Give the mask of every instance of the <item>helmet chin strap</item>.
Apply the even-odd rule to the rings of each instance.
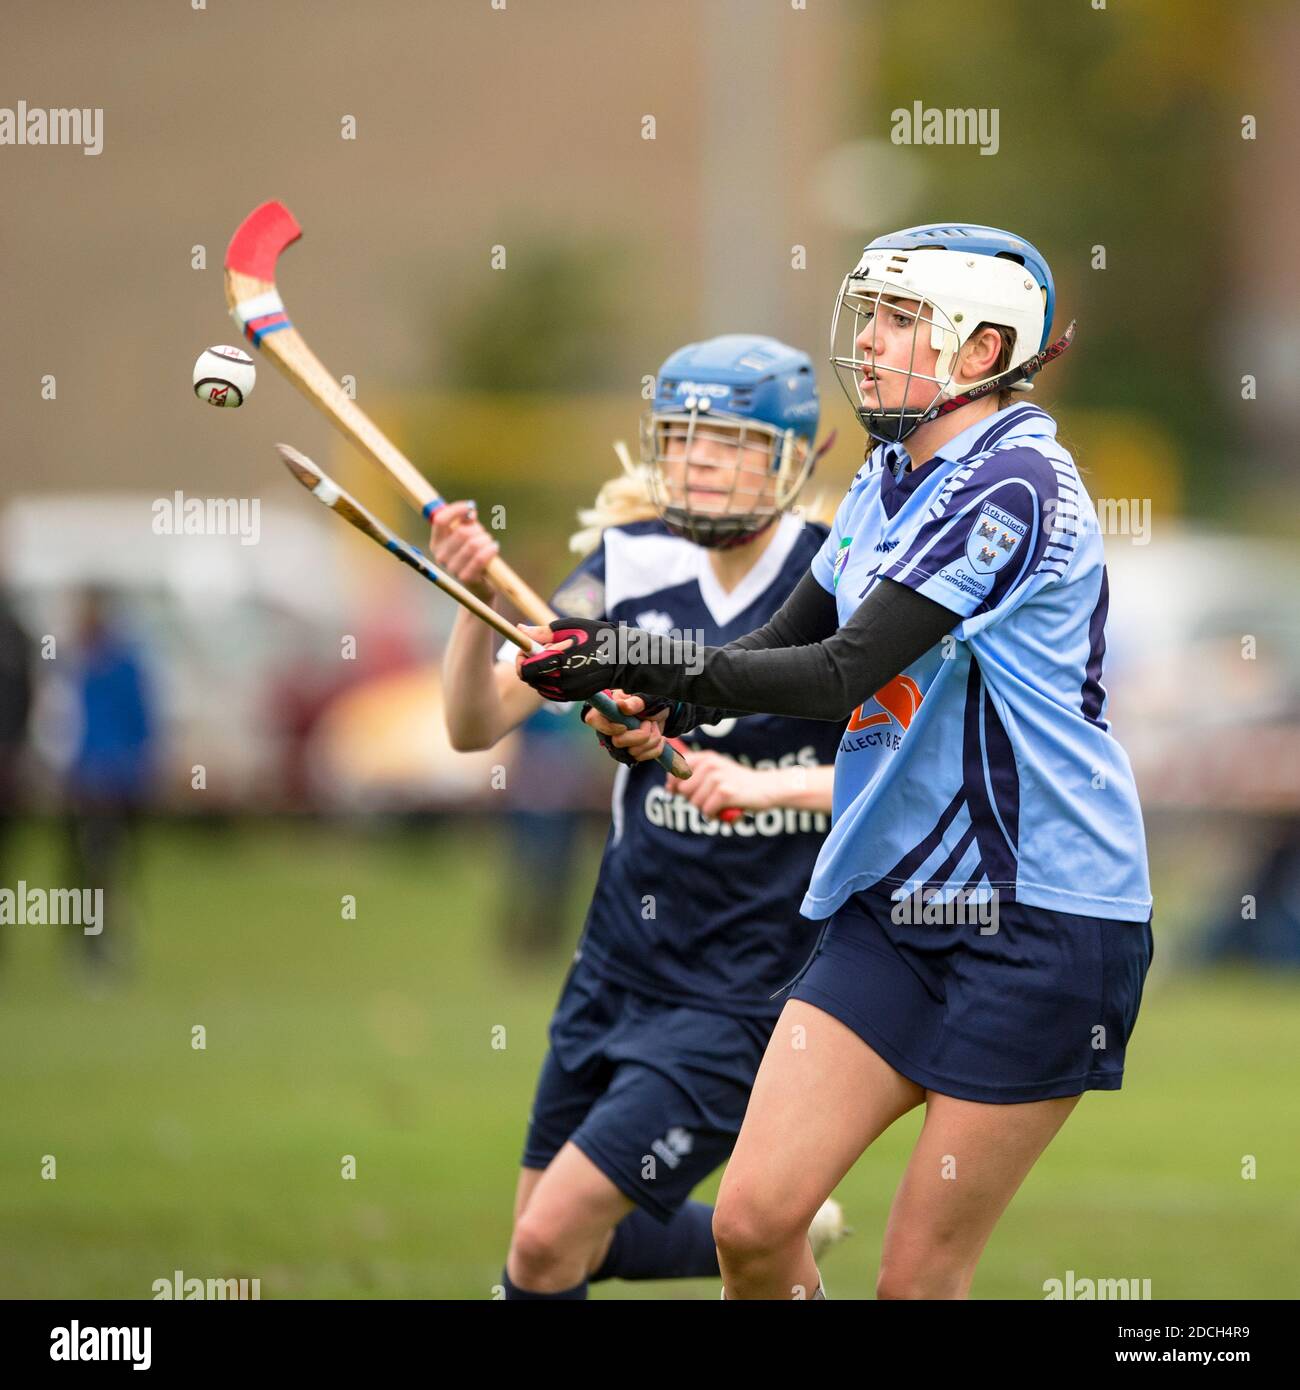
[[[777,519],[778,513],[773,513],[764,523],[755,530],[743,533],[727,539],[722,540],[715,545],[707,548],[712,548],[722,550],[737,549],[753,543],[760,536],[766,533]]]
[[[756,529],[741,531],[727,529],[725,525],[715,527],[709,523],[726,519],[685,515],[673,516],[675,509],[670,507],[663,512],[662,518],[669,531],[705,549],[730,549],[747,545],[768,530],[778,517],[779,513],[770,514]]]
[[[958,395],[915,415],[903,430],[888,437],[869,433],[870,437],[881,443],[899,443],[922,425],[951,412],[973,401],[1032,377],[1048,363],[1063,354],[1072,344],[1077,321],[1072,320],[1060,338],[1015,368],[983,382]],[[889,413],[902,425],[906,418],[904,410]],[[887,412],[869,412],[882,415]]]
[[[1039,371],[1048,363],[1065,352],[1072,343],[1077,320],[1071,322],[1060,338],[1015,368],[979,384],[925,413],[917,422],[921,424],[948,413],[972,401],[1031,377]]]

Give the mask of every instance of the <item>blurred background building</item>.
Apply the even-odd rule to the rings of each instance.
[[[204,882],[201,853],[177,835],[192,821],[241,827],[220,861],[236,884],[271,882],[262,827],[282,812],[318,819],[361,862],[431,866],[405,898],[441,926],[466,909],[452,891],[464,824],[484,827],[477,905],[523,953],[572,944],[601,838],[612,766],[581,730],[540,723],[487,754],[453,754],[443,731],[437,666],[452,607],[300,495],[271,448],[285,439],[315,458],[417,544],[427,536],[377,472],[348,448],[267,362],[245,408],[219,412],[195,401],[189,371],[202,347],[236,340],[221,289],[225,243],[246,212],[270,197],[286,202],[306,232],[281,262],[279,286],[307,342],[446,497],[472,496],[516,568],[542,592],[566,573],[576,512],[617,467],[611,441],[635,440],[646,380],[679,344],[724,331],[765,332],[807,348],[819,365],[824,425],[840,437],[805,499],[828,516],[861,460],[863,439],[825,362],[834,295],[867,239],[895,227],[951,217],[1020,229],[1042,249],[1057,275],[1058,329],[1078,318],[1076,346],[1038,380],[1094,496],[1124,520],[1107,539],[1112,591],[1106,674],[1114,726],[1139,772],[1156,879],[1157,977],[1199,956],[1296,959],[1300,782],[1300,633],[1296,613],[1300,346],[1298,9],[1189,0],[887,4],[880,0],[508,0],[459,3],[229,0],[62,4],[14,8],[0,50],[0,105],[102,107],[104,149],[0,146],[4,337],[0,338],[0,574],[8,616],[0,618],[0,868],[12,883],[56,841],[83,739],[77,680],[85,594],[97,593],[149,693],[148,774],[131,787],[132,811],[147,823],[140,912],[160,954],[190,922],[183,886]],[[997,109],[999,149],[893,144],[890,113],[914,105]],[[259,539],[158,534],[155,507],[176,496],[257,500]],[[423,1013],[388,983],[368,1006],[385,1057],[419,1053]],[[520,917],[519,893],[550,866],[569,875],[571,900],[557,925]],[[277,930],[299,910],[269,889],[226,917]],[[295,886],[334,871],[333,848],[293,860]],[[183,1124],[163,1114],[161,1150],[184,1154]],[[218,981],[221,933],[192,946]]]
[[[1192,652],[1202,618],[1183,600],[1206,545],[1225,556],[1212,590],[1242,629],[1270,628],[1251,669],[1293,691],[1296,638],[1271,590],[1244,582],[1242,557],[1285,553],[1295,540],[1298,321],[1295,92],[1288,75],[1300,18],[1282,9],[1162,1],[1054,14],[1048,43],[1033,0],[992,0],[954,29],[953,7],[837,2],[577,5],[250,4],[205,8],[28,7],[0,58],[4,91],[41,103],[103,107],[104,149],[4,148],[10,195],[0,216],[8,276],[1,562],[15,608],[31,639],[66,637],[81,588],[113,589],[122,620],[146,635],[159,691],[158,772],[149,798],[169,811],[422,807],[472,798],[493,762],[450,754],[437,712],[436,656],[451,610],[295,496],[268,446],[284,437],[321,459],[417,542],[422,530],[387,488],[267,366],[250,405],[236,413],[199,408],[185,374],[200,347],[236,336],[222,305],[222,257],[229,234],[252,205],[274,195],[293,207],[306,233],[281,264],[281,288],[307,340],[447,496],[474,495],[517,567],[543,589],[564,574],[574,514],[614,466],[611,440],[634,437],[645,380],[680,342],[724,331],[768,331],[822,358],[836,285],[866,239],[887,228],[950,215],[1024,229],[1048,255],[1058,278],[1058,326],[1078,318],[1077,347],[1039,381],[1094,491],[1149,519],[1111,541],[1117,583],[1109,677],[1122,732],[1140,752],[1205,710],[1197,681],[1163,682],[1158,703],[1139,674],[1165,614],[1189,608],[1177,649]],[[256,499],[265,509],[260,539],[156,535],[151,507],[174,494]],[[893,144],[891,112],[913,104],[998,109],[998,150]],[[806,499],[827,514],[857,464],[863,440],[824,368],[825,415],[841,439]],[[10,794],[36,803],[57,778],[59,706],[38,691],[32,752]],[[58,669],[46,650],[36,677]]]

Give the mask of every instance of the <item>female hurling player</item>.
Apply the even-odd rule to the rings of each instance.
[[[517,661],[520,677],[551,699],[579,699],[604,683],[678,702],[653,717],[659,727],[753,711],[849,721],[836,753],[833,822],[800,910],[826,926],[772,1034],[713,1220],[727,1298],[790,1298],[821,1287],[805,1231],[810,1217],[864,1150],[901,1115],[924,1104],[924,1124],[889,1213],[876,1288],[880,1298],[959,1298],[968,1295],[978,1259],[1001,1213],[1086,1089],[1118,1090],[1152,949],[1150,893],[1141,812],[1128,759],[1108,728],[1102,670],[1108,586],[1095,509],[1049,414],[1013,393],[1069,343],[1073,326],[1049,347],[1054,291],[1047,263],[1023,238],[985,226],[957,224],[915,227],[873,240],[840,288],[832,333],[834,365],[873,444],[808,572],[769,624],[725,648],[665,640],[658,661],[623,661],[625,633],[585,620],[534,630],[557,648]],[[659,742],[651,736],[635,756],[655,756]]]
[[[663,770],[634,756],[660,729],[650,720],[603,741],[618,760],[610,830],[582,937],[554,1014],[525,1144],[503,1286],[506,1298],[581,1299],[590,1280],[718,1276],[711,1207],[687,1198],[731,1152],[780,999],[813,947],[811,924],[799,916],[799,902],[828,827],[837,727],[801,717],[761,716],[690,725],[693,779],[667,792]],[[690,631],[722,644],[764,623],[788,596],[826,540],[827,526],[803,522],[789,511],[813,468],[819,408],[811,358],[770,338],[732,335],[682,348],[664,362],[643,430],[642,467],[604,487],[574,547],[589,553],[551,599],[560,614],[635,623],[644,632]],[[519,681],[489,628],[461,614],[443,665],[449,732],[460,750],[489,748],[541,707],[542,698]],[[432,552],[440,566],[488,598],[482,573],[499,548],[464,501],[442,507],[433,518]],[[621,696],[625,712],[642,712],[642,701]],[[835,1227],[837,1211],[830,1203],[821,1223]],[[728,807],[745,808],[738,820],[719,815]]]

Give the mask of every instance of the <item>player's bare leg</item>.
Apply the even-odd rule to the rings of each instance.
[[[517,1225],[520,1217],[526,1208],[537,1185],[544,1174],[545,1169],[522,1167],[519,1173],[516,1190],[512,1226]]]
[[[574,1288],[600,1266],[609,1247],[614,1228],[635,1205],[573,1144],[567,1142],[523,1197],[522,1211],[519,1204],[526,1174],[538,1171],[523,1169],[516,1204],[516,1219],[506,1267],[511,1281],[520,1288],[539,1293],[555,1293]]]
[[[814,1214],[863,1151],[898,1118],[924,1101],[924,1089],[896,1072],[848,1027],[810,1003],[791,999],[780,1016],[758,1072],[741,1132],[723,1178],[713,1224],[727,1299],[812,1299],[820,1281],[806,1233]]]
[[[1079,1096],[1015,1104],[976,1103],[928,1092],[925,1122],[889,1213],[877,1285],[879,1299],[956,1299],[967,1298],[979,1256],[1000,1217],[1031,1168],[1077,1104]]]
[[[521,1167],[518,1177],[512,1221],[512,1230],[517,1225],[546,1169]],[[614,1231],[612,1226],[606,1238],[599,1247],[592,1265],[593,1271],[603,1262],[613,1239]],[[842,1231],[831,1229],[826,1239],[828,1245],[842,1238]]]

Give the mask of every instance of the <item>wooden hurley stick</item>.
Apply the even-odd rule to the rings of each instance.
[[[529,653],[542,650],[542,646],[515,626],[456,580],[439,569],[417,548],[402,540],[331,479],[305,455],[285,443],[275,446],[290,473],[322,503],[416,571],[512,643]],[[606,693],[600,692],[591,698],[592,705],[610,721],[633,729],[639,722],[637,718],[623,713]],[[657,761],[679,779],[690,779],[691,767],[675,748],[666,747]],[[548,611],[543,621],[549,625],[552,616]]]
[[[429,482],[352,400],[307,345],[289,319],[275,282],[278,257],[303,234],[297,221],[283,203],[274,200],[260,205],[243,221],[232,238],[225,257],[225,292],[230,311],[248,341],[264,353],[363,453],[388,473],[427,521],[444,502]],[[549,624],[554,615],[544,601],[498,555],[487,568],[486,579],[535,624]]]

